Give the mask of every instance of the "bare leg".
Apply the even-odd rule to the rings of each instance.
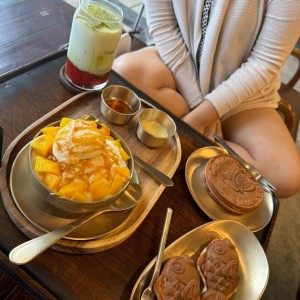
[[[124,54],[116,59],[113,66],[113,69],[125,78],[131,83],[146,94],[176,115],[176,116],[181,117],[190,111],[184,98],[176,91],[176,84],[171,72],[161,59],[155,47],[148,47],[137,51]]]
[[[228,118],[222,122],[222,129],[224,137],[238,153],[255,166],[277,189],[277,196],[281,198],[290,196],[300,191],[300,155],[285,125],[276,110],[265,108],[261,108],[243,111]],[[162,61],[155,47],[148,47],[135,52],[131,52],[123,55],[116,59],[113,68],[130,82],[169,110],[177,116],[182,117],[188,113],[189,109],[184,99],[176,90],[176,85],[173,77],[170,71]]]
[[[288,197],[300,191],[300,154],[291,136],[279,115],[274,109],[262,108],[258,108],[241,112],[226,119],[222,124],[223,135],[226,140],[230,142],[231,146],[242,156],[258,168],[263,175],[277,188],[276,194],[280,198]]]

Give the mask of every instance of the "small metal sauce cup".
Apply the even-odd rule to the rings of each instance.
[[[140,114],[138,120],[137,131],[137,135],[140,141],[146,145],[150,147],[160,147],[167,143],[176,133],[176,125],[172,118],[166,113],[160,110],[151,108],[149,109],[144,109]],[[144,120],[151,122],[158,122],[152,125],[158,125],[158,127],[163,127],[164,134],[162,136],[161,132],[157,131],[157,126],[151,126],[151,123],[148,123],[148,126],[145,126]]]
[[[128,123],[135,114],[139,111],[141,106],[141,102],[138,96],[131,90],[123,86],[117,85],[112,85],[107,87],[102,91],[101,96],[101,103],[100,107],[103,115],[106,119],[112,123],[120,125]]]

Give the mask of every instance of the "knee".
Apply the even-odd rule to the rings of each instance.
[[[117,57],[114,61],[113,66],[113,70],[130,81],[132,80],[130,80],[134,73],[135,75],[136,73],[136,64],[134,59],[133,58],[131,53],[127,53]]]
[[[280,174],[282,175],[278,176],[278,181],[276,185],[275,183],[276,189],[276,194],[278,198],[285,198],[290,197],[300,192],[300,164],[296,165],[294,165],[294,167],[289,169],[285,174]]]

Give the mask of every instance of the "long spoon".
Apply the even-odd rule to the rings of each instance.
[[[152,174],[160,183],[166,186],[173,186],[173,182],[171,178],[157,169],[153,167],[137,156],[138,155],[133,154],[133,158]]]
[[[161,268],[162,260],[163,260],[164,252],[165,247],[169,229],[171,220],[172,213],[172,209],[168,208],[166,216],[163,230],[160,243],[158,254],[156,260],[152,277],[150,283],[146,289],[144,290],[140,299],[143,300],[153,300],[154,298],[155,293],[153,287],[154,284],[160,272]]]
[[[64,226],[46,234],[28,241],[16,247],[10,252],[9,257],[10,261],[16,264],[21,265],[29,262],[47,249],[57,241],[66,235],[80,226],[86,223],[97,216],[106,212],[118,212],[127,210],[133,208],[137,203],[140,199],[142,195],[142,189],[138,184],[134,183],[130,183],[128,187],[124,193],[122,197],[108,207],[89,214],[85,214],[81,216],[75,220]]]

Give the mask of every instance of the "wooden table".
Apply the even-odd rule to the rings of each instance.
[[[1,268],[7,270],[25,287],[38,298],[81,299],[129,299],[132,289],[142,270],[156,254],[167,206],[174,210],[167,244],[169,244],[187,232],[211,220],[201,211],[189,192],[185,179],[185,164],[190,154],[200,147],[211,145],[210,141],[195,132],[180,120],[175,119],[177,126],[177,132],[181,142],[182,150],[182,159],[173,177],[174,183],[173,188],[166,188],[147,217],[133,234],[121,244],[111,249],[94,254],[76,255],[66,254],[50,249],[43,253],[33,261],[21,267],[15,266],[8,261],[7,256],[14,247],[29,239],[13,223],[7,213],[1,201],[0,210],[0,233]],[[12,141],[27,127],[44,115],[73,96],[61,83],[59,79],[59,73],[66,60],[65,55],[60,55],[37,66],[0,84],[0,124],[4,133],[3,148],[4,152]],[[274,197],[275,208],[272,220],[264,230],[255,234],[265,249],[267,247],[278,209],[278,199]],[[113,72],[110,77],[110,84],[119,84],[131,87],[125,80]],[[139,96],[152,104],[156,105],[149,97],[132,87]]]
[[[177,125],[177,132],[181,142],[182,154],[181,160],[173,177],[174,187],[165,189],[148,215],[135,232],[120,245],[99,253],[77,255],[64,253],[49,249],[31,262],[21,267],[10,263],[8,256],[10,251],[16,246],[28,240],[27,236],[13,223],[4,206],[1,197],[0,210],[0,270],[9,275],[31,295],[36,299],[129,299],[133,286],[144,268],[156,254],[167,207],[174,209],[167,245],[191,230],[212,220],[204,214],[191,196],[185,180],[185,164],[188,158],[195,150],[204,146],[213,145],[210,141],[195,132],[179,119],[174,118]],[[3,4],[7,8],[0,22],[5,28],[11,26],[15,33],[7,36],[7,29],[1,37],[3,63],[0,72],[0,128],[0,148],[4,153],[14,140],[31,124],[75,95],[60,84],[59,73],[66,60],[64,47],[68,41],[71,22],[74,9],[59,0],[41,0],[19,1],[6,0]],[[255,234],[262,246],[266,249],[275,222],[279,204],[275,195],[273,199],[275,209],[270,223],[262,230]],[[118,84],[130,87],[141,97],[153,105],[157,105],[147,96],[129,85],[125,80],[113,72],[110,77],[109,84]],[[48,31],[47,40],[43,32]]]

